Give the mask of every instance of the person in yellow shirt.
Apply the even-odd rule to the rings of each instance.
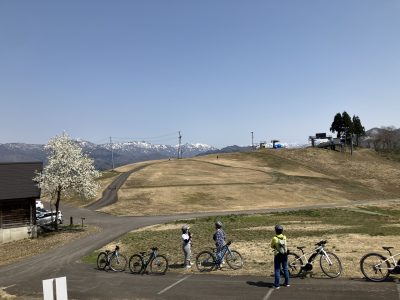
[[[274,250],[274,287],[279,290],[280,286],[280,276],[281,266],[284,273],[285,283],[284,281],[284,286],[289,287],[288,259],[287,250],[287,246],[286,242],[287,240],[285,235],[283,235],[283,227],[278,224],[275,227],[275,231],[276,235],[272,238],[271,242],[271,246]]]

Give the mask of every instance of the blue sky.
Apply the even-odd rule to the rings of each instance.
[[[185,142],[199,142],[221,147],[234,144],[247,145],[251,143],[251,130],[255,141],[278,139],[285,142],[306,142],[309,135],[328,131],[335,114],[345,110],[351,115],[358,115],[366,129],[392,125],[400,128],[400,0],[360,0],[224,1],[168,1],[164,0],[128,1],[4,1],[0,3],[0,143],[14,142],[41,143],[64,131],[75,137],[102,144],[111,135],[116,140],[146,140],[156,143],[176,144],[179,129]]]

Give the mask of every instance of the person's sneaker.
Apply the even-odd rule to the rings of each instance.
[[[283,286],[287,287],[290,287],[290,284],[286,284]]]
[[[280,286],[274,286],[275,289],[280,289]]]

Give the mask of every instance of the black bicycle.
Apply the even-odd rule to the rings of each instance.
[[[120,249],[118,245],[117,244],[114,251],[111,251],[107,250],[103,252],[100,252],[97,258],[97,265],[98,269],[103,270],[105,270],[107,266],[108,267],[112,270],[116,272],[121,272],[125,270],[127,264],[127,260],[126,256],[120,253],[119,250]]]
[[[150,273],[158,275],[162,275],[166,273],[168,269],[169,264],[167,258],[163,255],[159,255],[157,246],[150,249],[152,250],[146,262],[145,258],[146,252],[139,252],[139,254],[135,254],[130,257],[129,261],[129,265],[130,271],[134,274],[144,274],[148,266],[150,266]]]

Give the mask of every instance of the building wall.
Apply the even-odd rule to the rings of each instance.
[[[23,239],[37,237],[37,227],[35,226],[24,226],[22,227],[13,228],[5,229],[0,229],[0,244]]]
[[[4,200],[0,200],[0,244],[3,243],[22,239],[29,238],[37,237],[37,229],[35,221],[36,216],[35,213],[35,198],[29,199],[22,199]]]

